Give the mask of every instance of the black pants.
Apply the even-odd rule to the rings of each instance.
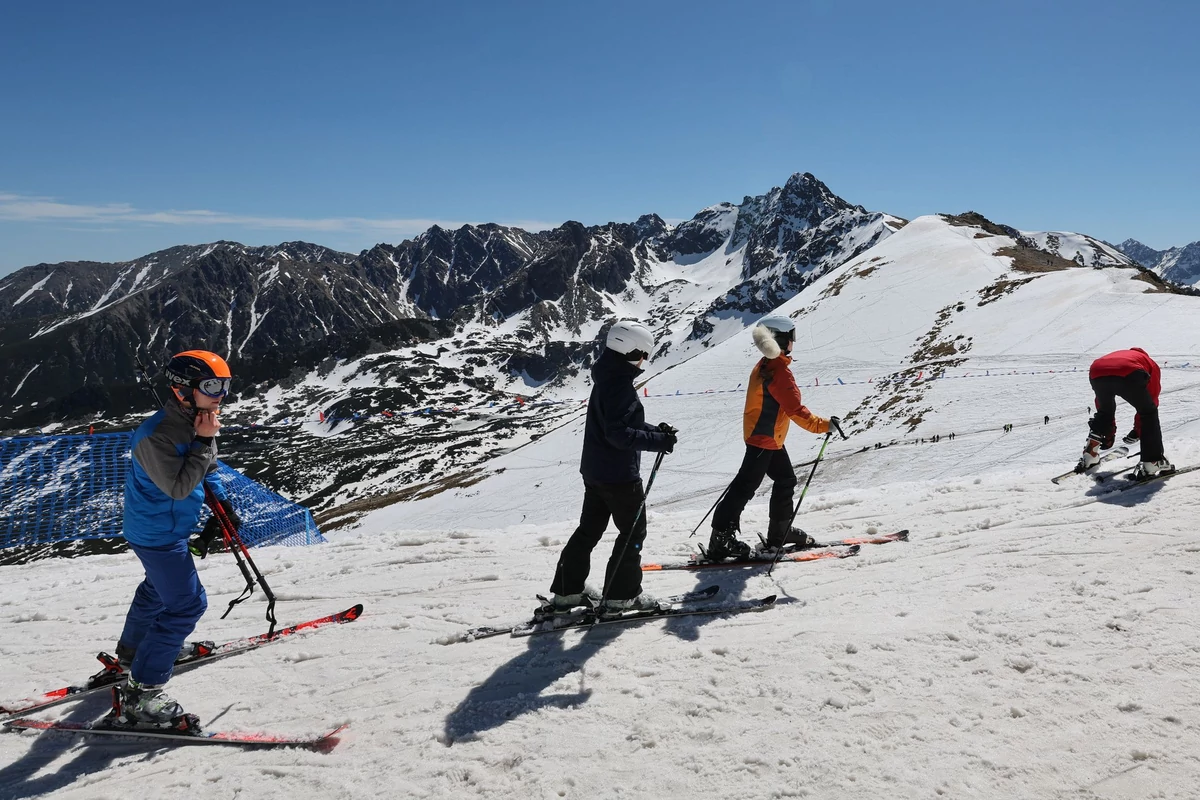
[[[741,513],[760,485],[765,476],[770,476],[773,482],[769,511],[770,520],[791,520],[793,511],[792,500],[797,480],[786,449],[769,450],[747,445],[746,452],[741,466],[725,496],[716,507],[713,517],[713,527],[718,530],[728,530],[739,529]]]
[[[1126,376],[1110,376],[1094,378],[1090,382],[1096,398],[1097,411],[1089,422],[1090,430],[1103,437],[1115,436],[1116,397],[1120,397],[1135,408],[1140,426],[1141,461],[1158,461],[1164,458],[1162,435],[1157,406],[1148,390],[1149,376],[1145,371],[1138,370]]]
[[[611,516],[619,532],[607,566],[605,582],[609,599],[621,600],[634,598],[641,593],[642,579],[640,556],[646,533],[646,516],[642,507],[645,497],[641,480],[618,484],[596,484],[585,481],[585,494],[579,525],[562,551],[551,587],[552,592],[563,595],[582,593],[590,570],[591,552],[600,541]]]

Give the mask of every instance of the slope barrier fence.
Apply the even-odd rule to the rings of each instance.
[[[0,548],[113,538],[121,536],[125,481],[129,464],[132,432],[81,435],[0,438]],[[219,476],[243,523],[239,534],[249,547],[273,544],[308,545],[325,541],[308,509],[278,495],[226,465],[219,462]],[[210,514],[205,508],[198,525],[204,524]]]

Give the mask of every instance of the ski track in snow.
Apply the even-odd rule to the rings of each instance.
[[[725,596],[780,595],[779,607],[757,614],[685,618],[527,638],[451,643],[469,626],[520,622],[547,589],[559,552],[574,528],[583,489],[577,471],[581,418],[491,462],[505,470],[480,483],[374,513],[321,547],[256,549],[255,557],[277,595],[281,625],[365,603],[363,618],[179,675],[171,693],[212,729],[312,733],[350,724],[334,752],[166,747],[33,733],[0,734],[0,798],[171,795],[282,797],[549,798],[1193,798],[1200,794],[1200,648],[1195,629],[1200,479],[1195,473],[1113,495],[1086,476],[1049,482],[1079,457],[1090,398],[1085,373],[1056,373],[1009,380],[948,380],[929,383],[915,407],[932,407],[915,435],[894,420],[830,446],[796,522],[822,540],[909,528],[912,541],[864,547],[858,557],[755,569],[646,574],[645,590],[663,596],[717,583]],[[1152,354],[1199,352],[1193,300],[1133,293],[1106,273],[1046,274],[1015,292],[1024,313],[1016,324],[1008,298],[953,320],[946,333],[975,338],[966,369],[1059,368],[1126,344],[1128,323],[1151,309],[1162,324],[1141,338]],[[96,670],[93,652],[113,647],[141,571],[131,553],[0,568],[0,703],[82,679]],[[920,282],[903,262],[925,222],[917,220],[878,247],[898,268],[845,284],[840,296],[799,319],[814,346],[797,358],[796,370],[873,371],[881,352],[907,353],[939,310],[1001,272],[963,232],[957,268]],[[707,531],[688,537],[741,462],[741,396],[726,394],[645,399],[648,420],[670,419],[682,428],[679,449],[666,459],[650,496],[646,560],[683,560]],[[218,641],[263,630],[261,594],[218,619],[242,584],[229,555],[198,562],[211,606],[196,635]],[[1162,408],[1168,455],[1181,466],[1200,462],[1200,400],[1192,373],[1165,370]],[[651,381],[651,394],[745,380],[755,359],[742,335]],[[822,415],[854,408],[874,386],[806,388],[805,403]],[[88,721],[104,714],[107,698],[95,696],[45,712],[46,717]],[[766,486],[741,518],[747,540],[767,524]],[[794,427],[787,442],[794,463],[814,457],[820,439]],[[610,531],[594,553],[592,581],[598,583],[615,535]],[[866,302],[880,290],[897,294],[895,319]],[[840,269],[782,308],[785,313],[807,306]],[[954,432],[955,440],[864,447]]]

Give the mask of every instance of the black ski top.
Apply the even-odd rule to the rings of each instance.
[[[662,452],[667,449],[667,435],[644,422],[644,410],[632,381],[643,371],[612,349],[606,349],[592,368],[593,386],[589,399],[580,471],[586,482],[603,484],[624,483],[640,480],[640,451]]]

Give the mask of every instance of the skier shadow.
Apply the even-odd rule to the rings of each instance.
[[[564,644],[566,633],[530,638],[526,650],[499,668],[482,683],[474,687],[445,720],[443,743],[447,746],[472,738],[484,731],[496,728],[521,715],[545,708],[572,708],[587,702],[592,692],[585,684],[584,663],[623,633],[623,626],[588,628],[577,643],[568,649]],[[574,672],[580,672],[578,692],[542,694],[549,687]]]
[[[697,570],[696,576],[697,582],[695,589],[702,589],[715,583],[721,586],[721,592],[715,600],[717,602],[742,596],[751,577],[766,575],[767,564]],[[674,617],[668,618],[665,627],[666,631],[685,641],[698,641],[700,633],[700,629],[703,625],[725,617],[719,614]],[[719,576],[720,581],[713,580]]]
[[[1165,486],[1165,481],[1160,480],[1155,482],[1118,491],[1114,491],[1103,484],[1099,484],[1089,490],[1086,495],[1095,497],[1097,502],[1126,507],[1133,507],[1150,501]]]
[[[143,761],[152,758],[162,745],[137,742],[125,743],[92,739],[88,734],[74,734],[52,731],[33,736],[27,733],[21,734],[29,739],[31,746],[27,753],[7,766],[0,767],[0,797],[13,800],[45,796],[65,788],[80,779],[110,768],[116,762],[125,760],[139,753],[145,753]],[[80,701],[64,721],[88,722],[97,720],[108,705],[102,694]],[[81,743],[89,746],[79,747],[74,757],[54,771],[41,774],[50,765],[57,762]]]

